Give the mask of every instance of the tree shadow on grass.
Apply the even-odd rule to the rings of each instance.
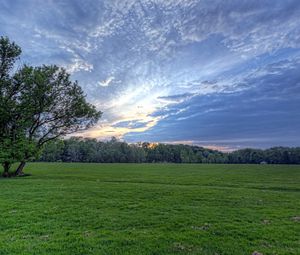
[[[12,173],[9,174],[11,175],[4,177],[2,174],[2,172],[0,172],[0,180],[10,179],[15,178],[13,179],[18,178],[23,178],[32,176],[32,174],[28,174],[28,173],[20,175],[15,175]]]
[[[4,178],[3,174],[3,170],[4,170],[2,166],[1,165],[0,163],[0,180],[6,179],[17,178],[28,177],[33,175],[29,173],[25,173],[21,175],[15,175],[15,171],[17,170],[18,165],[17,163],[12,165],[9,171],[9,176],[5,176]]]

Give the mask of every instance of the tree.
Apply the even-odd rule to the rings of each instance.
[[[80,131],[84,130],[96,124],[102,113],[97,111],[95,107],[86,101],[86,96],[77,81],[71,81],[70,76],[65,70],[54,65],[50,66],[45,65],[40,67],[23,66],[20,70],[11,75],[10,74],[15,62],[21,53],[20,48],[6,38],[1,38],[0,43],[0,53],[1,57],[0,70],[1,84],[1,104],[4,114],[0,121],[0,127],[5,131],[3,137],[0,138],[0,144],[3,144],[1,150],[6,154],[1,161],[7,174],[11,162],[19,161],[21,162],[15,174],[19,175],[23,173],[23,169],[26,161],[37,156],[38,153],[46,143],[60,137]],[[18,151],[17,155],[14,155],[9,151],[13,149]]]
[[[40,156],[40,159],[41,161],[52,162],[62,161],[62,156],[64,148],[64,141],[57,139],[58,140],[54,140],[48,143],[47,142],[47,146],[44,146],[43,151]]]
[[[5,37],[0,37],[0,162],[3,166],[4,170],[3,176],[8,176],[8,171],[12,163],[13,163],[19,160],[23,157],[23,152],[20,150],[15,150],[19,147],[24,148],[22,147],[28,146],[24,141],[25,134],[21,127],[16,100],[16,96],[18,89],[12,81],[10,73],[15,63],[18,59],[21,53],[21,48],[14,43],[10,43],[9,39]]]

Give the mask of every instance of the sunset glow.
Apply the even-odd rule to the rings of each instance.
[[[52,1],[46,1],[41,5],[36,0],[16,1],[3,0],[0,4],[0,33],[10,37],[24,49],[23,56],[24,62],[34,65],[49,64],[57,64],[66,68],[72,75],[72,79],[78,80],[86,93],[89,101],[97,106],[104,114],[97,126],[87,131],[75,135],[103,139],[114,136],[129,142],[147,141],[172,143],[188,141],[192,144],[196,144],[224,150],[247,147],[265,148],[276,145],[289,146],[296,146],[300,144],[300,137],[296,130],[300,130],[300,82],[300,2],[295,0],[283,1],[207,1],[191,0],[187,1],[167,0],[148,1],[122,0]]]

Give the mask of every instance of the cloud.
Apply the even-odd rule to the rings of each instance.
[[[166,103],[179,103],[184,101],[192,97],[195,94],[189,93],[186,93],[182,94],[172,95],[166,96],[162,96],[158,97],[158,99]]]
[[[298,105],[294,97],[299,94],[296,79],[300,56],[300,4],[299,0],[273,1],[264,0],[257,2],[242,0],[234,0],[226,3],[221,0],[208,1],[192,0],[87,0],[83,2],[78,0],[47,1],[37,4],[36,0],[17,1],[1,0],[0,5],[0,34],[7,35],[21,45],[24,52],[23,61],[32,65],[53,64],[64,66],[83,87],[89,100],[105,113],[98,126],[83,134],[87,136],[103,138],[113,135],[131,140],[150,140],[156,138],[162,141],[206,141],[205,136],[214,141],[219,141],[233,139],[234,143],[263,145],[261,138],[265,134],[275,141],[280,133],[288,142],[299,122],[287,119]],[[225,146],[227,145],[211,142],[210,146]],[[283,123],[293,123],[292,128],[285,127]],[[267,135],[262,129],[263,125],[270,131]],[[282,135],[281,129],[286,131],[289,135]],[[242,140],[257,137],[257,140]]]
[[[126,127],[130,129],[135,129],[144,128],[152,122],[154,121],[151,120],[147,122],[142,121],[138,120],[132,120],[130,121],[122,121],[118,122],[111,127],[115,127],[117,128]]]
[[[79,58],[73,58],[70,64],[66,66],[66,70],[71,74],[82,70],[84,71],[91,72],[93,69],[93,65],[86,62]]]
[[[109,77],[105,80],[98,82],[98,85],[103,87],[107,87],[111,85],[111,84],[114,79],[114,77],[112,76],[110,77]]]
[[[298,132],[300,125],[299,121],[300,116],[298,110],[300,106],[299,96],[300,94],[300,85],[299,80],[300,76],[298,71],[300,67],[299,58],[272,63],[259,72],[253,72],[241,81],[247,89],[236,92],[224,93],[212,93],[208,95],[201,95],[195,96],[189,100],[172,106],[164,112],[160,112],[159,115],[167,115],[167,117],[159,121],[156,126],[140,134],[128,133],[124,138],[133,141],[138,141],[142,138],[154,142],[162,140],[165,142],[193,140],[193,144],[220,146],[232,148],[251,147],[266,147],[280,145],[286,146],[290,145],[297,146],[300,142]],[[177,114],[170,114],[170,112],[177,112],[181,109],[187,109]]]

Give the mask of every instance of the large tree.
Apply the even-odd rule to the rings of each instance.
[[[3,114],[0,118],[0,128],[3,134],[0,138],[0,160],[4,168],[4,176],[8,175],[9,166],[14,162],[19,161],[20,163],[15,174],[21,176],[26,161],[36,156],[44,144],[59,137],[63,136],[87,129],[96,123],[101,116],[101,112],[96,110],[94,106],[87,102],[83,91],[76,81],[71,81],[70,76],[65,70],[54,65],[37,67],[25,66],[14,72],[13,71],[14,64],[21,52],[20,48],[6,38],[0,38],[0,52],[1,56],[0,63],[0,104]]]
[[[16,94],[17,94],[15,85],[12,81],[11,73],[15,63],[18,59],[21,53],[20,47],[15,44],[10,42],[7,38],[1,37],[0,40],[0,162],[2,163],[4,170],[4,175],[7,176],[11,164],[23,157],[22,152],[16,150],[17,146],[23,148],[22,144],[24,143],[24,133],[20,127],[18,120],[17,105]]]

